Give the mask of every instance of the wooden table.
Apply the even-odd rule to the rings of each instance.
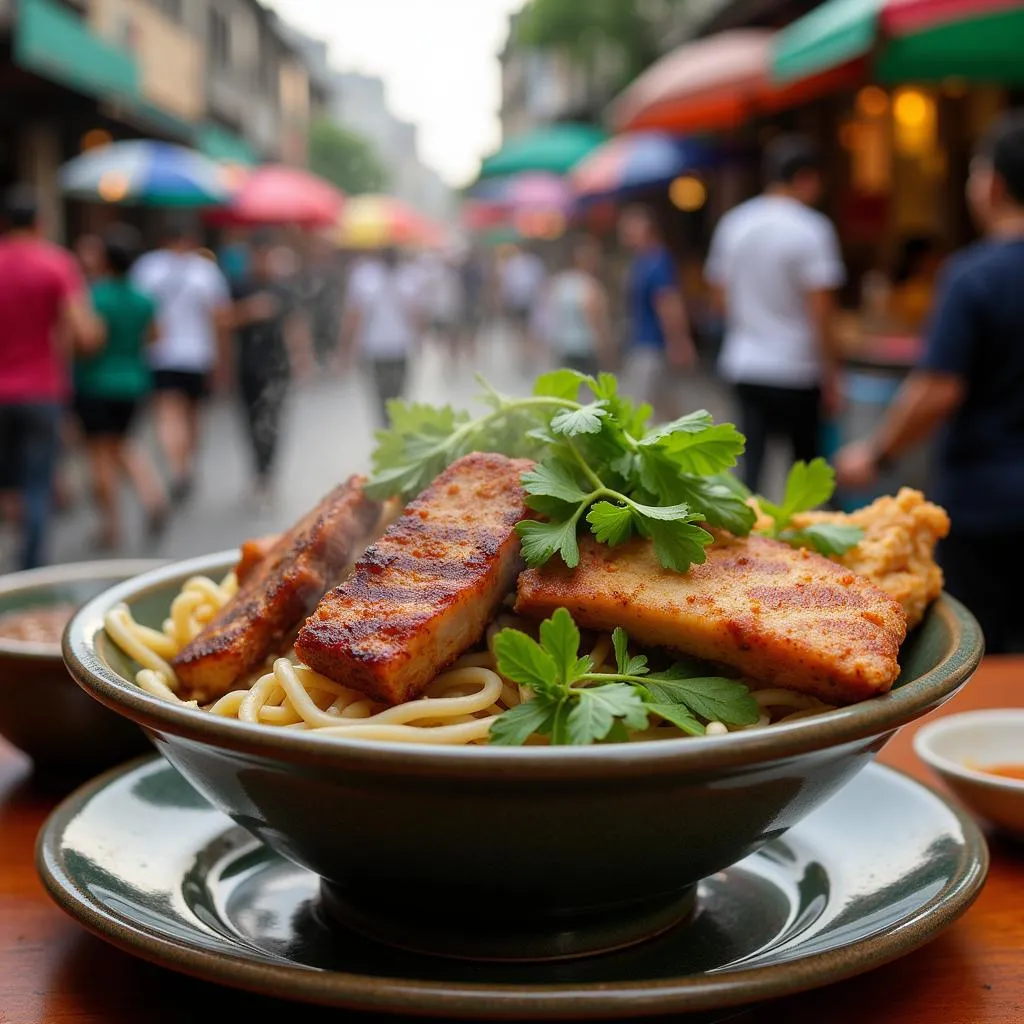
[[[32,866],[36,832],[61,794],[41,787],[31,778],[28,762],[0,740],[0,1024],[182,1024],[196,1020],[249,1021],[261,1009],[292,1024],[389,1019],[290,1004],[200,982],[138,960],[95,938],[50,903]],[[927,946],[891,964],[838,985],[756,1007],[732,1019],[749,1024],[1014,1024],[1024,1021],[1024,848],[991,836],[991,871],[983,892],[967,914]],[[937,714],[982,707],[1024,706],[1024,657],[987,658],[974,679]],[[911,751],[912,726],[905,728],[887,746],[879,759],[935,786],[935,780]]]

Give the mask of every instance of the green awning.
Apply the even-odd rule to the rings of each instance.
[[[607,133],[595,126],[576,123],[565,123],[551,125],[509,140],[496,152],[482,161],[479,177],[484,178],[530,171],[543,171],[563,175],[581,159],[608,138]]]
[[[225,162],[251,166],[259,163],[259,157],[251,145],[242,138],[216,124],[208,123],[199,127],[197,133],[197,146],[202,153],[212,159]]]
[[[1024,5],[995,0],[980,3],[967,0],[939,3],[916,0],[896,4],[889,0],[828,0],[778,33],[773,49],[772,74],[777,81],[787,82],[808,78],[862,58],[869,58],[871,78],[886,83],[962,78],[976,82],[996,84],[1024,84]]]
[[[141,99],[139,66],[131,54],[92,33],[82,19],[52,0],[19,0],[14,40],[14,59],[17,64],[42,76],[97,98],[129,100],[135,102]]]
[[[871,50],[877,37],[878,19],[883,0],[828,0],[791,24],[777,35],[772,53],[772,69],[774,77],[781,81],[790,81],[812,76],[864,56]]]

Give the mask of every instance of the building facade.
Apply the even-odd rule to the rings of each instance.
[[[48,232],[59,239],[96,221],[102,211],[77,209],[62,202],[57,187],[58,166],[84,149],[118,139],[152,137],[192,146],[219,160],[244,163],[272,160],[303,165],[315,89],[303,53],[278,19],[255,0],[0,0],[0,188],[27,179],[40,193]]]

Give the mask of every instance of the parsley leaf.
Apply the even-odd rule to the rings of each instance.
[[[570,468],[559,461],[548,460],[540,463],[523,475],[522,482],[524,488],[530,496],[549,496],[564,502],[576,504],[586,499],[587,495],[578,484]]]
[[[826,556],[841,555],[857,544],[863,537],[863,530],[854,524],[844,523],[814,523],[801,528],[787,528],[795,514],[813,509],[828,500],[834,492],[835,475],[831,466],[822,458],[817,458],[808,463],[799,461],[793,465],[787,479],[783,502],[777,505],[761,497],[757,499],[762,511],[773,519],[770,535],[795,547],[808,547]]]
[[[736,465],[738,456],[744,451],[744,438],[731,423],[706,424],[699,430],[686,429],[665,435],[662,431],[655,432],[657,436],[653,443],[672,463],[677,472],[701,475],[711,475]],[[641,446],[648,447],[653,444],[649,436],[640,442]]]
[[[549,619],[543,621],[539,627],[540,643],[545,652],[554,660],[559,680],[567,686],[577,677],[577,658],[580,641],[580,633],[570,613],[564,608],[558,608]]]
[[[559,705],[558,700],[540,696],[535,697],[503,712],[491,725],[488,736],[489,742],[496,745],[523,745],[529,737],[535,734],[549,734],[552,727],[554,715]]]
[[[602,740],[607,736],[618,718],[627,729],[642,729],[647,725],[648,711],[640,694],[630,685],[622,682],[575,690],[576,699],[575,704],[568,717],[568,741],[573,744],[586,744]]]
[[[711,525],[728,531],[736,536],[747,536],[756,522],[756,510],[725,483],[715,479],[684,475],[676,480],[671,496],[703,511],[705,521]]]
[[[550,425],[551,430],[556,434],[571,436],[582,434],[596,434],[600,432],[602,427],[602,418],[607,416],[604,400],[586,404],[573,410],[568,409],[560,411],[552,418]]]
[[[853,524],[821,522],[808,525],[799,529],[785,529],[780,532],[779,539],[795,547],[808,547],[822,554],[830,556],[843,554],[855,546],[863,539],[864,533],[863,529]]]
[[[669,523],[649,519],[642,522],[641,531],[652,540],[660,563],[665,567],[681,572],[687,571],[692,563],[701,564],[706,560],[705,548],[713,542],[712,535],[694,523],[677,521]]]
[[[640,676],[648,673],[647,663],[648,659],[645,655],[630,657],[628,651],[628,637],[625,631],[620,627],[616,627],[612,634],[613,649],[615,654],[618,672],[623,675]]]
[[[547,562],[556,552],[560,554],[567,567],[574,568],[579,562],[579,550],[577,538],[577,516],[574,515],[564,521],[542,522],[531,520],[523,520],[516,525],[516,531],[521,539],[521,549],[524,560],[529,567],[537,567]]]
[[[681,678],[670,669],[663,673],[649,674],[642,683],[655,703],[661,705],[682,705],[693,715],[712,721],[721,721],[729,725],[748,725],[756,723],[760,715],[760,707],[743,683],[721,677]]]
[[[801,460],[794,463],[788,474],[782,504],[778,505],[758,497],[759,506],[774,519],[773,529],[775,537],[788,524],[794,514],[814,509],[828,500],[833,494],[835,487],[835,472],[825,459],[819,457],[807,462]]]
[[[628,506],[614,504],[605,500],[593,505],[585,517],[592,527],[592,531],[599,542],[611,546],[615,546],[622,543],[632,535],[632,512]]]
[[[596,383],[593,379],[575,370],[562,368],[539,375],[536,379],[532,391],[534,396],[543,397],[553,397],[573,401],[577,398],[581,386],[588,384],[592,386]]]
[[[511,628],[506,628],[497,633],[494,639],[494,646],[499,672],[507,678],[538,693],[556,694],[560,692],[559,668],[554,656],[524,632]]]
[[[627,632],[617,627],[612,634],[617,673],[594,672],[591,657],[578,655],[580,633],[568,610],[560,608],[539,626],[540,643],[515,628],[501,630],[494,640],[500,674],[532,690],[534,695],[522,704],[503,712],[490,727],[490,743],[521,746],[531,735],[547,735],[552,744],[583,744],[629,740],[629,731],[645,729],[651,712],[693,735],[703,734],[706,721],[720,721],[733,725],[754,724],[760,715],[759,707],[741,682],[706,675],[701,665],[682,659],[663,672],[649,673],[646,655],[629,656]]]

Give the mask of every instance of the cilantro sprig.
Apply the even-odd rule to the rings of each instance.
[[[629,731],[645,729],[652,714],[670,722],[690,735],[703,735],[708,721],[719,721],[732,725],[750,725],[757,721],[761,710],[745,685],[735,680],[707,675],[697,663],[679,661],[663,672],[650,672],[645,655],[630,656],[627,635],[620,627],[612,633],[616,672],[596,672],[590,655],[579,656],[580,633],[570,613],[561,607],[539,626],[539,642],[520,630],[505,628],[493,639],[500,674],[530,690],[532,695],[522,703],[502,713],[491,726],[489,742],[499,745],[522,745],[533,735],[547,736],[553,745],[578,745],[627,740]]]
[[[788,473],[782,504],[775,504],[760,496],[757,501],[764,513],[774,520],[768,535],[797,547],[807,547],[825,555],[841,555],[858,544],[865,534],[860,527],[847,523],[812,523],[798,529],[789,525],[796,514],[817,508],[830,499],[835,489],[835,472],[823,458],[815,458],[809,462],[797,461]]]
[[[578,531],[588,528],[600,543],[615,546],[638,534],[652,540],[661,565],[682,572],[706,559],[705,549],[714,538],[700,523],[722,527],[738,535],[748,535],[755,521],[755,512],[725,476],[744,449],[744,438],[731,423],[716,424],[703,409],[661,426],[650,427],[651,409],[619,394],[616,378],[608,373],[593,377],[564,368],[538,377],[530,397],[508,398],[481,380],[486,411],[476,417],[449,408],[389,403],[390,429],[378,431],[372,478],[366,490],[370,498],[409,497],[421,490],[447,465],[474,449],[534,458],[538,465],[523,477],[529,507],[539,517],[518,523],[524,559],[531,566],[541,565],[557,554],[571,568],[579,563]]]

